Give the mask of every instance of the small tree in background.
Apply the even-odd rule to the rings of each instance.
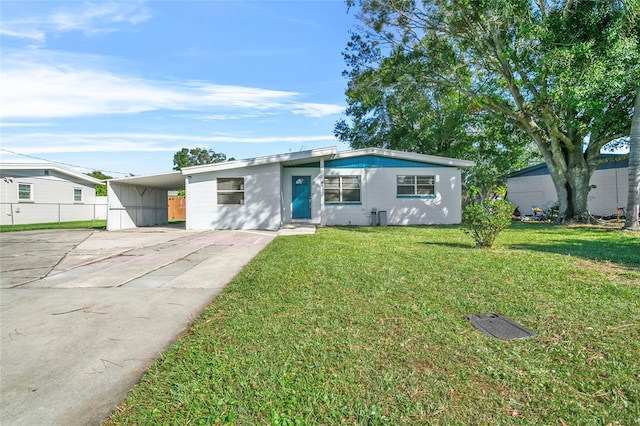
[[[181,170],[182,168],[201,165],[223,162],[227,160],[226,155],[222,153],[217,153],[211,149],[201,148],[182,148],[181,150],[175,153],[173,161],[174,165],[174,170]]]
[[[481,202],[470,204],[464,208],[462,215],[463,225],[466,227],[465,232],[473,238],[478,248],[488,248],[492,246],[498,234],[510,226],[514,209],[514,204],[505,200],[485,200]]]
[[[105,180],[112,179],[112,176],[109,176],[99,171],[96,170],[89,173],[86,173],[87,175],[100,180]],[[107,188],[106,184],[99,184],[95,186],[96,196],[107,196]]]

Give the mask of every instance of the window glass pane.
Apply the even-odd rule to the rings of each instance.
[[[217,178],[217,189],[220,191],[244,190],[244,178]]]
[[[325,189],[339,189],[340,187],[340,178],[338,177],[326,177],[325,180]]]
[[[415,182],[415,176],[406,176],[398,175],[397,177],[397,181],[398,185],[405,184],[414,184]]]
[[[358,189],[344,189],[343,192],[343,202],[359,202],[360,200],[360,190]]]
[[[419,196],[420,195],[434,195],[434,190],[433,186],[418,186],[417,191]]]
[[[423,185],[427,184],[431,185],[434,184],[434,176],[417,176],[417,183],[419,184],[423,184]]]
[[[31,185],[29,184],[18,184],[18,198],[21,200],[30,200],[31,198]]]
[[[332,190],[325,190],[325,202],[331,203],[332,202],[337,203],[335,202],[340,202],[340,193],[338,189],[334,190],[330,189]]]
[[[236,205],[240,204],[244,204],[244,192],[219,192],[217,195],[217,204],[232,204]]]
[[[81,202],[82,200],[82,189],[78,188],[74,188],[74,201],[77,202]]]
[[[353,177],[343,177],[342,179],[343,189],[350,188],[360,188],[360,182],[359,177],[355,176]]]
[[[400,195],[415,195],[415,187],[413,186],[398,186],[397,189],[397,194]]]

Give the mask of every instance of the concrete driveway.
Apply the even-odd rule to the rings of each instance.
[[[154,360],[178,338],[244,266],[278,234],[274,232],[250,231],[225,231],[193,232],[168,228],[143,228],[134,230],[113,232],[77,230],[33,231],[0,234],[1,261],[0,278],[0,425],[80,425],[101,423],[122,400]]]

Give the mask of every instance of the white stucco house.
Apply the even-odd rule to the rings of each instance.
[[[533,206],[545,209],[557,203],[557,194],[546,163],[543,163],[517,171],[506,176],[507,190],[507,199],[517,206],[522,214],[531,215]],[[588,207],[591,214],[597,216],[612,216],[617,214],[617,207],[626,208],[628,193],[628,158],[622,160],[606,163],[597,168],[590,181],[591,188],[588,198]]]
[[[95,196],[95,186],[103,182],[89,176],[48,163],[2,163],[0,167],[0,225],[12,225],[106,219],[106,199],[103,203]]]
[[[167,191],[175,189],[186,189],[186,230],[226,229],[253,229],[276,230],[284,225],[293,223],[323,225],[371,225],[373,211],[389,225],[452,224],[461,222],[461,169],[474,166],[473,162],[441,157],[374,148],[337,152],[336,148],[326,148],[185,168],[180,171],[148,176],[136,176],[108,181],[108,230],[167,224]]]

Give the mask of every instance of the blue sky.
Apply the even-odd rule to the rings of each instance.
[[[129,173],[138,175],[171,171],[174,153],[183,147],[205,147],[238,159],[332,146],[344,151],[349,147],[333,138],[334,123],[344,115],[346,80],[341,74],[345,67],[341,54],[349,38],[349,32],[358,23],[343,1],[107,1],[1,1],[0,56],[1,65],[0,100],[1,161],[32,162],[34,157],[84,167],[81,171],[102,170],[116,178]],[[6,150],[30,156],[14,155]]]

